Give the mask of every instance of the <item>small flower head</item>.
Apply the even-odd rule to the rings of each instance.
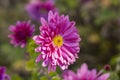
[[[109,64],[106,64],[104,67],[105,70],[108,71],[112,68],[111,67]]]
[[[30,22],[31,21],[25,22],[26,21],[21,22],[19,21],[15,24],[17,25],[11,25],[9,28],[9,30],[13,33],[7,36],[10,38],[11,38],[11,39],[10,43],[14,45],[15,47],[19,45],[23,48],[23,46],[24,48],[26,44],[28,39],[31,37],[32,37],[32,35],[35,30],[35,28],[33,24],[31,27]]]
[[[48,19],[47,21],[43,18],[41,18],[42,27],[41,25],[40,30],[41,31],[40,35],[37,35],[33,37],[33,38],[37,45],[40,45],[34,50],[37,52],[41,52],[41,53],[36,60],[36,62],[38,62],[42,59],[43,60],[43,64],[41,65],[46,66],[48,66],[48,71],[52,70],[55,71],[56,67],[56,66],[60,66],[61,70],[62,68],[63,70],[68,68],[68,65],[73,64],[71,63],[75,62],[76,58],[78,58],[78,54],[76,53],[79,53],[80,47],[79,48],[80,37],[78,33],[78,31],[75,26],[75,22],[74,21],[70,21],[68,16],[63,16],[65,15],[60,16],[57,12],[55,13],[54,14],[51,10],[48,15]]]
[[[10,77],[4,72],[6,72],[6,68],[4,67],[0,67],[0,80],[10,80]]]
[[[55,9],[54,1],[52,0],[47,0],[43,1],[37,0],[31,0],[29,4],[27,4],[25,8],[27,12],[33,20],[41,21],[39,20],[41,19],[39,18],[44,17],[46,20],[48,16],[48,13],[50,10],[55,11],[57,11],[56,7]]]
[[[78,69],[76,74],[72,71],[69,70],[64,72],[63,75],[64,80],[107,80],[109,77],[109,73],[103,74],[102,73],[102,72],[97,73],[96,69],[88,70],[88,68],[87,64],[83,63],[85,64],[82,64],[81,68]],[[67,78],[67,76],[68,76],[68,77]]]

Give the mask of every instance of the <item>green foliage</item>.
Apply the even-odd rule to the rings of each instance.
[[[112,4],[116,6],[119,5],[120,1],[118,0],[111,0]]]
[[[34,60],[30,60],[26,62],[26,70],[31,71],[35,69],[36,71],[36,64]]]
[[[12,80],[23,80],[21,77],[16,74],[17,75],[13,75],[11,79]]]
[[[104,23],[108,22],[112,20],[116,20],[118,17],[119,15],[120,17],[120,12],[117,12],[117,14],[114,10],[108,9],[101,9],[99,13],[98,12],[99,16],[96,17],[95,23],[100,25],[101,23],[104,24],[102,23],[106,24]]]
[[[28,42],[27,49],[28,54],[29,58],[30,59],[26,61],[26,70],[30,71],[34,70],[33,71],[37,69],[37,65],[35,61],[35,60],[39,54],[40,53],[36,53],[35,50],[35,49],[37,46],[31,38]]]
[[[56,72],[52,72],[52,70],[49,74],[49,76],[54,77],[52,76],[57,76],[57,73]]]
[[[115,72],[111,72],[110,78],[107,80],[120,80],[120,79],[117,73]]]
[[[48,80],[47,76],[43,76],[39,79],[42,80]]]
[[[120,63],[120,55],[116,55],[116,56],[112,58],[110,62],[112,64],[110,65],[115,65],[119,63]]]
[[[30,79],[31,80],[39,80],[39,76],[40,77],[36,71],[33,71],[31,76]]]
[[[40,53],[37,53],[36,54],[35,49],[37,46],[33,40],[31,38],[28,42],[27,48],[27,52],[30,54],[30,59],[31,59],[35,60],[39,54]]]
[[[2,65],[13,66],[11,65],[15,62],[14,61],[21,59],[23,59],[24,53],[24,49],[22,50],[18,48],[16,48],[8,44],[1,44],[0,47],[0,65]],[[15,49],[14,50],[14,48],[15,48]],[[18,55],[19,55],[19,56],[18,57]]]
[[[61,80],[60,77],[54,77],[50,80]]]

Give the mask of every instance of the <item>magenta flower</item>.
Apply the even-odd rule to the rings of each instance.
[[[68,67],[68,65],[73,64],[71,63],[75,62],[76,58],[78,58],[78,54],[76,53],[78,53],[80,49],[79,45],[80,39],[78,32],[78,31],[75,26],[75,22],[73,21],[70,22],[69,17],[67,16],[63,16],[65,15],[60,16],[57,12],[55,13],[54,14],[51,10],[48,15],[48,19],[47,21],[43,18],[41,18],[42,27],[41,25],[40,29],[41,33],[42,34],[34,36],[33,38],[37,45],[39,45],[35,50],[36,52],[40,52],[41,53],[36,60],[36,62],[39,62],[42,58],[43,62],[42,65],[44,66],[48,66],[48,71],[52,70],[55,71],[56,67],[56,66],[60,66],[62,70],[67,69]]]
[[[65,71],[63,74],[63,76],[64,80],[107,80],[109,77],[109,73],[103,74],[102,73],[102,72],[97,73],[96,69],[88,70],[88,68],[87,64],[83,63],[85,64],[82,64],[81,68],[77,70],[77,71],[76,75],[73,71],[69,70]]]
[[[10,43],[14,45],[15,47],[19,45],[21,46],[21,48],[25,47],[26,44],[28,39],[31,37],[32,37],[32,35],[35,30],[35,28],[33,24],[31,27],[30,22],[31,21],[25,22],[26,21],[21,22],[19,21],[15,24],[17,25],[11,25],[9,28],[10,31],[14,33],[11,34],[7,36],[10,38],[11,38],[11,39]]]
[[[48,13],[50,10],[55,11],[57,11],[56,7],[55,9],[54,1],[52,0],[45,0],[44,2],[39,0],[31,0],[29,4],[27,4],[25,8],[28,13],[33,20],[41,21],[39,20],[41,19],[39,18],[44,17],[46,20],[48,16]]]
[[[10,77],[4,72],[6,72],[6,68],[4,67],[0,67],[0,80],[10,80]]]

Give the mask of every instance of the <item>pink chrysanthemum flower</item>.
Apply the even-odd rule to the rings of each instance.
[[[41,33],[42,34],[34,36],[33,38],[36,43],[37,44],[40,46],[35,49],[36,52],[41,52],[41,53],[36,60],[36,62],[39,62],[42,58],[43,62],[42,65],[44,66],[48,66],[48,71],[52,70],[55,71],[57,65],[61,67],[62,71],[63,70],[68,68],[68,65],[73,64],[71,63],[75,62],[76,58],[78,58],[78,54],[80,49],[79,45],[80,39],[78,32],[78,31],[75,26],[75,22],[74,21],[70,21],[68,16],[63,16],[65,15],[60,16],[57,12],[55,13],[54,14],[51,10],[48,15],[48,21],[47,21],[43,18],[41,18],[42,27],[41,25],[40,29]]]
[[[31,21],[25,22],[26,21],[21,22],[19,21],[15,24],[17,25],[10,25],[9,30],[13,33],[7,36],[10,38],[11,38],[11,39],[10,43],[14,45],[15,47],[19,45],[21,46],[21,48],[25,47],[26,44],[28,39],[31,37],[32,37],[32,35],[35,30],[35,26],[33,24],[31,27],[30,22]]]
[[[50,10],[55,11],[57,11],[56,6],[55,8],[54,0],[43,0],[45,1],[39,0],[31,0],[30,3],[27,4],[25,8],[25,9],[31,18],[34,20],[40,21],[40,18],[43,17],[46,19],[47,19],[48,15],[48,13]]]
[[[102,73],[102,72],[97,73],[96,69],[88,70],[88,68],[87,64],[84,63],[84,65],[83,63],[80,69],[78,69],[77,73],[72,72],[74,71],[68,70],[63,73],[63,76],[64,80],[107,80],[109,77],[109,73],[103,74]]]
[[[6,68],[4,67],[0,67],[0,80],[10,80],[10,79],[9,75],[6,74],[5,71],[6,73]]]

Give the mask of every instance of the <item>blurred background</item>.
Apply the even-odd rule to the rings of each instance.
[[[114,70],[118,71],[118,72],[120,76],[120,0],[55,0],[55,5],[58,9],[61,15],[62,14],[69,15],[70,19],[70,20],[74,20],[76,22],[76,26],[78,29],[82,40],[81,40],[80,44],[81,50],[79,54],[79,59],[73,64],[69,66],[69,69],[75,70],[80,67],[80,66],[83,62],[88,64],[90,69],[93,68],[97,68],[98,70],[103,69],[104,65],[109,64],[111,65],[111,69]],[[31,20],[33,25],[34,23],[36,26],[36,32],[35,34],[39,33],[39,27],[41,24],[31,19],[25,10],[25,5],[30,1],[26,0],[0,0],[0,66],[6,66],[7,68],[7,72],[12,76],[12,80],[30,80],[29,77],[31,75],[31,71],[27,70],[26,71],[25,65],[26,67],[26,62],[29,58],[29,54],[27,53],[26,49],[22,49],[19,47],[14,48],[14,46],[9,43],[10,39],[8,38],[8,34],[10,33],[8,29],[9,25],[14,24],[19,20],[20,21],[26,21]],[[31,62],[28,64],[32,66]],[[60,72],[58,71],[58,73],[62,73]]]

